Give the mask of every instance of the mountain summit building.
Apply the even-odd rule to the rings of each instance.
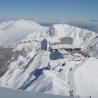
[[[51,49],[55,50],[56,49],[68,49],[66,50],[72,49],[81,50],[81,47],[76,47],[78,46],[73,45],[73,38],[69,37],[64,37],[57,40],[54,40],[50,41],[49,45]]]

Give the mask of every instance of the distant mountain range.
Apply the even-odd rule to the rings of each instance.
[[[93,31],[98,33],[98,20],[83,20],[79,21],[75,20],[76,21],[67,21],[62,23],[64,23],[75,26],[86,29]],[[53,26],[51,25],[61,23],[59,22],[52,22],[54,23],[50,22],[41,22],[40,24],[44,26]]]

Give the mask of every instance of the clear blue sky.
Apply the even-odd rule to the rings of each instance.
[[[58,19],[56,20],[63,19],[94,19],[98,20],[98,0],[0,0],[0,18],[25,18],[39,20],[51,20],[56,19],[54,20]]]

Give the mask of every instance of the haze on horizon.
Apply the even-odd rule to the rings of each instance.
[[[98,20],[98,12],[97,14],[98,6],[98,0],[0,0],[0,19],[8,18],[11,19],[33,19],[37,21],[47,21],[51,22],[55,21],[72,20],[87,20],[91,19],[94,20]]]

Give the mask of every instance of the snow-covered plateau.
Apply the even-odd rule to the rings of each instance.
[[[0,23],[0,45],[6,47],[14,47],[12,50],[12,56],[6,66],[8,67],[6,73],[5,71],[1,78],[0,76],[0,86],[10,88],[23,90],[33,92],[41,92],[47,94],[51,94],[67,96],[88,97],[86,98],[97,97],[98,95],[98,34],[92,31],[65,24],[54,24],[53,26],[49,27],[44,27],[32,21],[24,20],[19,20],[17,21],[12,21],[4,22]]]

